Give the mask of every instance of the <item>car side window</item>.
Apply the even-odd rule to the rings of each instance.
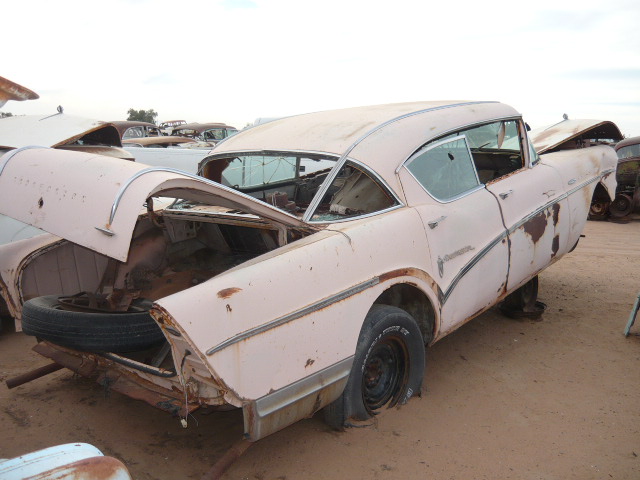
[[[398,200],[381,184],[376,180],[368,172],[352,162],[346,162],[327,190],[311,218],[311,221],[324,222],[341,220],[369,214],[385,210],[400,204]]]
[[[467,129],[461,132],[468,138],[470,149],[479,179],[483,183],[488,183],[519,169],[524,166],[524,158],[521,146],[521,139],[518,120],[504,120]]]
[[[433,143],[428,145],[407,162],[406,167],[421,185],[435,198],[442,201],[450,200],[478,186],[479,182],[476,174],[467,139],[464,135],[460,135]]]

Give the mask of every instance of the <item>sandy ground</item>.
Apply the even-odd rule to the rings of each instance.
[[[323,424],[320,414],[255,443],[225,474],[225,479],[414,479],[604,479],[640,479],[640,336],[622,334],[640,287],[640,219],[629,223],[589,222],[578,249],[540,275],[540,299],[549,306],[541,322],[511,320],[492,309],[428,349],[424,394],[399,409],[388,410],[378,417],[374,426],[335,433]],[[242,414],[237,411],[207,414],[196,412],[187,429],[181,428],[178,420],[143,403],[126,398],[63,370],[9,391],[3,381],[48,362],[29,350],[35,341],[21,334],[0,335],[0,457],[10,457],[63,442],[88,442],[126,463],[135,479],[198,479],[242,434]],[[631,333],[640,333],[640,318]]]

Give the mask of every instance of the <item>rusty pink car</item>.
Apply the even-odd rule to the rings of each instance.
[[[199,176],[81,153],[39,148],[15,150],[0,159],[0,212],[61,237],[43,236],[3,246],[0,250],[1,293],[19,327],[40,340],[33,349],[60,365],[99,381],[113,389],[184,417],[198,407],[243,408],[246,438],[254,441],[323,409],[329,424],[340,429],[354,420],[364,420],[421,392],[425,367],[425,348],[504,299],[524,310],[535,303],[538,274],[577,245],[596,185],[614,195],[616,153],[605,145],[538,156],[528,139],[526,126],[517,110],[497,102],[417,102],[326,111],[280,119],[248,129],[218,144],[200,164]],[[174,199],[168,207],[158,208],[158,200]]]

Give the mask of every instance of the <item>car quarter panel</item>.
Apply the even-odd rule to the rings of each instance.
[[[616,187],[616,179],[615,172],[617,164],[617,156],[613,148],[603,145],[586,148],[560,151],[541,155],[541,163],[553,168],[559,173],[564,193],[567,197],[567,204],[570,212],[571,222],[568,243],[568,248],[573,247],[578,240],[587,220],[588,214],[594,191],[598,183],[602,184],[613,201],[615,197]]]
[[[427,273],[421,275],[392,276],[383,280],[381,275],[409,267],[426,272],[430,270],[423,228],[416,211],[404,208],[347,224],[338,224],[279,249],[254,259],[202,284],[156,302],[172,316],[172,321],[188,338],[215,376],[233,392],[228,401],[237,405],[238,399],[256,399],[337,363],[353,355],[361,326],[367,312],[378,296],[392,283],[409,282],[421,289],[436,303],[437,299]]]

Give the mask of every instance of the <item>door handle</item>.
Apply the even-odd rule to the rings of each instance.
[[[500,193],[499,196],[500,198],[504,200],[505,199],[513,193],[513,190],[508,190],[508,191]]]
[[[440,218],[428,222],[428,226],[432,229],[436,228],[440,222],[444,221],[446,218],[446,216],[445,216],[438,217]]]

